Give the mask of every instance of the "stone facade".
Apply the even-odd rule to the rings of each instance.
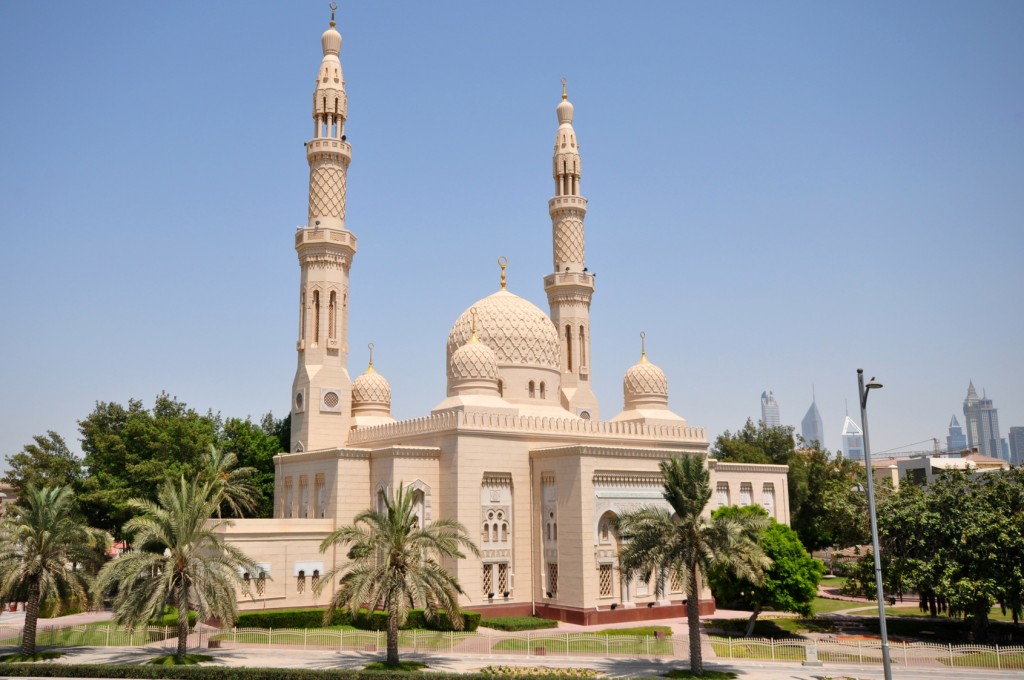
[[[707,456],[707,434],[669,409],[668,377],[642,352],[623,380],[624,410],[602,422],[591,384],[589,312],[595,281],[584,264],[585,200],[580,193],[581,159],[573,125],[573,108],[563,88],[553,160],[555,195],[550,201],[554,273],[544,278],[549,314],[506,289],[503,258],[501,288],[468,308],[453,324],[445,351],[447,392],[426,417],[395,422],[390,413],[391,385],[372,365],[352,383],[347,370],[348,278],[356,241],[344,224],[345,186],[351,151],[343,133],[347,105],[339,58],[341,39],[333,23],[322,39],[324,54],[312,103],[316,137],[306,145],[310,163],[310,223],[294,235],[301,270],[298,367],[292,393],[292,451],[276,457],[275,519],[241,520],[225,530],[230,541],[255,558],[264,573],[246,576],[256,580],[255,597],[239,602],[242,609],[323,605],[332,594],[329,587],[317,601],[312,582],[345,559],[340,551],[318,552],[323,536],[402,487],[413,489],[423,523],[441,517],[458,519],[468,529],[483,555],[447,564],[467,592],[462,605],[494,615],[535,613],[583,624],[684,614],[682,584],[670,581],[662,593],[649,583],[625,582],[618,568],[617,541],[611,520],[618,514],[648,504],[664,505],[658,463],[672,456]],[[716,494],[708,511],[719,501],[763,504],[781,523],[789,520],[785,466],[707,463]],[[714,607],[707,592],[698,605],[706,611]]]

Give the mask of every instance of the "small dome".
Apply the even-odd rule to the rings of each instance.
[[[556,109],[558,120],[560,124],[569,124],[573,123],[574,107],[567,99],[563,99],[558,105]]]
[[[324,56],[331,55],[339,55],[342,43],[342,38],[340,34],[334,27],[332,21],[332,26],[322,34],[321,41]]]
[[[352,385],[352,401],[354,407],[363,404],[371,404],[390,405],[391,399],[391,389],[388,381],[379,373],[375,370],[371,364],[364,373],[357,378]]]
[[[492,350],[498,366],[534,366],[558,370],[560,345],[558,334],[552,322],[544,312],[526,300],[503,289],[477,302],[461,314],[452,327],[447,340],[447,354],[449,367],[456,351],[468,343],[472,335],[472,308],[477,311],[476,334],[480,342]]]
[[[494,353],[487,345],[476,340],[475,335],[471,341],[459,348],[453,353],[449,364],[448,373],[449,380],[478,380],[483,379],[497,381],[498,377],[498,370],[497,361]]]
[[[644,353],[638,363],[628,369],[625,375],[623,383],[625,400],[629,403],[637,399],[649,399],[653,398],[659,401],[663,399],[667,402],[668,396],[668,382],[665,373],[657,366],[649,362]]]

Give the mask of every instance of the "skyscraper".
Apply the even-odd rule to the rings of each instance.
[[[805,415],[801,423],[801,433],[803,438],[808,446],[813,446],[815,441],[820,448],[825,447],[823,424],[816,402],[816,398],[812,396],[812,402]]]
[[[1009,427],[1009,445],[1011,454],[1010,461],[1012,465],[1024,465],[1024,427],[1020,426]]]
[[[993,402],[984,395],[979,397],[971,380],[963,406],[968,447],[977,448],[982,454],[998,458],[1005,458],[1000,439],[998,420],[998,410],[993,406]]]
[[[967,439],[962,427],[961,427],[954,414],[951,418],[948,429],[948,434],[946,438],[946,448],[947,452],[953,453],[962,451],[968,448]]]
[[[864,449],[863,434],[861,428],[847,415],[845,418],[842,433],[842,448],[843,454],[847,459],[854,460],[863,460],[864,454]]]
[[[777,401],[771,391],[763,391],[761,397],[761,408],[762,420],[767,427],[779,427],[781,424],[779,406]]]

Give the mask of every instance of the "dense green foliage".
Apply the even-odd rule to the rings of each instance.
[[[1024,468],[970,475],[967,471],[948,470],[928,487],[918,487],[908,482],[878,504],[879,533],[885,586],[888,595],[901,595],[907,592],[918,592],[922,608],[934,615],[943,611],[968,620],[978,641],[983,640],[987,631],[991,606],[999,604],[1017,624],[1024,616]],[[852,573],[850,583],[863,592],[874,594],[873,558],[869,553]]]
[[[711,589],[717,601],[724,606],[752,610],[745,634],[748,638],[752,633],[758,616],[765,609],[798,613],[806,617],[813,614],[811,603],[816,597],[818,584],[825,569],[822,562],[811,557],[792,528],[773,520],[757,537],[758,544],[773,563],[764,572],[761,582],[755,583],[722,569],[715,570],[709,576]],[[713,512],[712,518],[738,517],[749,515],[767,518],[767,513],[759,506],[726,506]]]
[[[25,489],[20,503],[11,507],[0,521],[0,602],[25,601],[25,616],[20,653],[26,657],[35,656],[37,626],[41,601],[48,601],[54,611],[59,611],[61,603],[68,601],[84,602],[88,599],[89,576],[82,567],[98,564],[108,543],[108,535],[82,524],[73,512],[74,498],[69,487],[41,488],[30,486]]]
[[[37,435],[33,437],[34,443],[24,446],[22,451],[7,457],[8,471],[1,480],[13,487],[20,498],[28,487],[38,488],[67,486],[72,488],[81,481],[83,474],[82,461],[71,452],[60,435],[51,430],[45,435]]]
[[[336,609],[325,622],[325,609],[291,609],[285,610],[250,612],[240,613],[234,625],[239,628],[279,629],[284,628],[311,629],[327,626],[351,625],[356,628],[367,630],[386,630],[388,613],[384,611],[369,612],[365,609],[361,609],[354,615],[347,609]],[[445,612],[440,612],[430,621],[423,609],[411,609],[401,629],[421,629],[443,631],[455,630],[449,621]],[[462,612],[463,626],[460,630],[473,632],[481,625],[481,615],[476,612]]]
[[[521,616],[519,617],[500,617],[488,618],[481,620],[480,625],[490,628],[509,632],[557,628],[559,621],[531,616]]]
[[[251,468],[245,475],[254,489],[254,507],[245,509],[246,516],[271,517],[273,513],[274,454],[287,450],[290,433],[290,416],[278,421],[269,413],[257,424],[248,419],[231,418],[224,420],[214,412],[200,413],[165,393],[157,396],[151,409],[147,409],[140,400],[130,399],[127,406],[112,402],[98,402],[92,412],[79,422],[83,460],[74,455],[59,434],[52,432],[36,437],[18,453],[7,456],[8,472],[4,479],[20,492],[29,485],[70,485],[75,491],[80,511],[91,525],[103,529],[120,538],[122,526],[132,517],[127,501],[132,498],[154,498],[165,479],[192,478],[207,466],[211,446],[237,458],[236,478],[239,470]],[[240,516],[239,509],[228,506],[224,510],[224,516]]]
[[[688,622],[691,671],[699,675],[703,673],[702,652],[700,637],[699,601],[701,586],[710,572],[721,569],[758,583],[769,562],[755,540],[758,532],[766,525],[764,519],[748,515],[733,517],[707,518],[703,513],[711,496],[708,471],[699,456],[674,457],[662,462],[660,468],[665,481],[663,495],[675,514],[661,507],[648,506],[618,517],[618,528],[623,544],[619,554],[621,568],[628,579],[635,574],[648,581],[655,579],[657,593],[663,593],[667,579],[674,573],[684,585],[688,602]]]
[[[168,481],[161,487],[156,502],[138,499],[131,499],[126,506],[136,514],[124,527],[125,533],[133,538],[136,549],[106,563],[100,571],[97,580],[97,590],[104,595],[113,594],[114,622],[129,627],[144,625],[154,617],[162,616],[167,605],[172,604],[178,608],[177,628],[178,632],[177,657],[185,657],[188,628],[188,611],[195,610],[203,621],[214,617],[231,626],[237,614],[236,589],[248,592],[248,583],[242,579],[242,572],[256,572],[257,565],[237,548],[227,543],[218,531],[227,520],[211,520],[220,504],[219,487],[200,478],[190,480]]]
[[[348,562],[329,571],[314,590],[318,595],[341,574],[340,583],[323,618],[328,621],[336,609],[347,608],[354,616],[363,604],[369,603],[372,611],[387,611],[387,664],[398,665],[398,630],[407,620],[412,609],[419,607],[425,609],[425,619],[434,620],[443,612],[459,630],[464,624],[458,600],[463,591],[457,580],[441,565],[441,560],[464,559],[463,548],[479,556],[479,550],[469,538],[464,526],[455,519],[442,518],[421,526],[413,490],[400,485],[393,498],[384,497],[384,511],[372,509],[359,513],[350,525],[338,528],[323,540],[320,549],[323,553],[335,546],[347,547]]]
[[[717,437],[709,453],[721,462],[762,463],[789,465],[788,484],[791,525],[809,552],[832,546],[844,547],[865,543],[869,535],[866,510],[866,496],[860,491],[866,482],[863,466],[839,456],[833,457],[815,445],[798,449],[791,426],[769,427],[760,421],[756,426],[749,418],[743,428],[734,434],[728,431]],[[801,446],[806,444],[799,438]]]

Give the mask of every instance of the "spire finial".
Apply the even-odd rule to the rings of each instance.
[[[477,311],[475,307],[470,308],[471,318],[471,337],[469,341],[470,344],[477,343],[478,341],[476,334],[476,327]]]
[[[563,77],[561,80],[563,90],[562,93],[562,100],[566,100],[567,98],[567,79]]]
[[[502,290],[506,289],[506,275],[505,270],[508,265],[507,257],[501,255],[497,261],[501,270],[501,288]]]
[[[373,364],[373,355],[374,343],[371,342],[367,344],[369,351],[369,363],[366,373],[374,373],[375,371]]]
[[[649,363],[646,357],[645,346],[645,339],[646,335],[644,331],[641,331],[640,334],[642,351],[641,356],[640,363],[644,364],[645,363]]]
[[[335,26],[335,11],[337,10],[338,6],[336,2],[333,1],[328,4],[331,10],[331,15],[330,26],[333,27]]]

